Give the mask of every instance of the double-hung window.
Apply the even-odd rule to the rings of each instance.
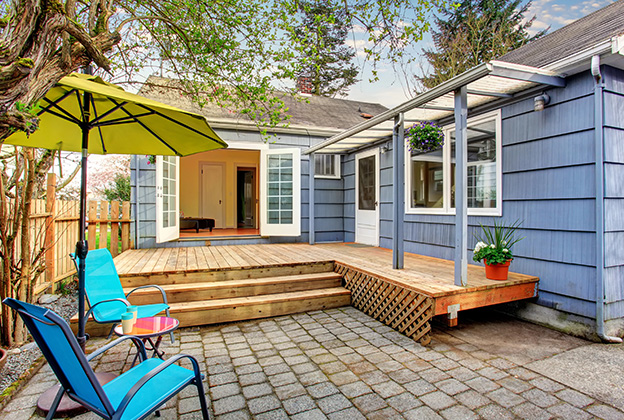
[[[325,178],[340,179],[340,155],[324,154],[314,154],[315,178]]]
[[[501,125],[500,110],[469,119],[467,126],[467,203],[469,215],[500,215],[502,206],[501,185]],[[414,214],[455,214],[455,128],[453,124],[443,127],[445,139],[444,145],[439,149],[425,153],[406,149],[406,212]]]

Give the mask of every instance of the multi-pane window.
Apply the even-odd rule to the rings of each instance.
[[[315,178],[340,178],[340,155],[320,154],[314,154],[315,174]]]
[[[176,156],[162,156],[162,163],[163,170],[162,181],[163,194],[162,223],[162,227],[165,228],[176,225],[176,219],[178,216],[178,212],[176,206]]]
[[[500,128],[500,113],[496,112],[468,120],[467,129],[467,204],[470,214],[497,214],[500,210],[500,182],[501,178],[500,155],[501,151]],[[408,152],[408,169],[407,181],[408,212],[417,213],[453,213],[455,206],[455,128],[451,126],[444,127],[445,145],[437,150],[426,153]]]
[[[270,224],[289,224],[293,223],[293,158],[291,154],[283,154],[279,155],[268,155],[268,171],[267,222]]]

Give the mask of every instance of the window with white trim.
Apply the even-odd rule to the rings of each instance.
[[[502,201],[501,196],[501,126],[500,111],[469,119],[467,127],[467,202],[469,215],[500,215]],[[406,213],[423,214],[454,214],[455,208],[455,125],[443,127],[445,139],[444,146],[436,150],[423,153],[406,149],[406,199]]]
[[[340,155],[324,154],[314,154],[315,174],[315,178],[340,178]]]

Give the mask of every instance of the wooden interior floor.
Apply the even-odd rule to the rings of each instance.
[[[469,309],[537,296],[537,277],[511,272],[507,281],[486,280],[483,267],[468,264],[468,285],[464,287],[454,285],[454,262],[410,253],[405,253],[404,270],[392,270],[392,251],[384,248],[363,246],[356,244],[264,244],[260,245],[243,245],[129,250],[116,257],[115,264],[120,275],[145,275],[161,273],[192,272],[207,270],[226,270],[232,268],[245,268],[328,261],[338,262],[435,299],[435,315],[445,314],[458,308],[448,306],[460,304],[459,310]]]

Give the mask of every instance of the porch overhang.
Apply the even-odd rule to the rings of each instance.
[[[454,92],[465,86],[467,90],[467,106],[469,110],[481,105],[504,98],[513,98],[514,94],[542,85],[547,86],[564,87],[565,79],[552,71],[498,61],[490,61],[465,72],[400,105],[329,138],[325,141],[309,148],[302,153],[307,154],[315,153],[334,154],[348,153],[385,139],[391,136],[394,128],[394,118],[403,113],[404,124],[410,124],[421,121],[436,121],[453,116],[455,109]]]
[[[469,110],[501,99],[511,99],[518,93],[542,86],[565,87],[565,79],[553,71],[498,61],[490,61],[465,72],[402,104],[334,136],[319,144],[307,149],[304,153],[311,156],[310,168],[314,166],[312,156],[317,153],[330,154],[351,153],[392,137],[393,145],[393,245],[393,269],[403,269],[404,242],[403,237],[405,165],[404,160],[404,137],[405,125],[423,121],[436,121],[453,119],[455,123],[456,155],[455,178],[455,238],[454,277],[456,286],[467,286],[467,200],[467,118]],[[310,244],[314,243],[314,173],[312,169],[310,185]]]

